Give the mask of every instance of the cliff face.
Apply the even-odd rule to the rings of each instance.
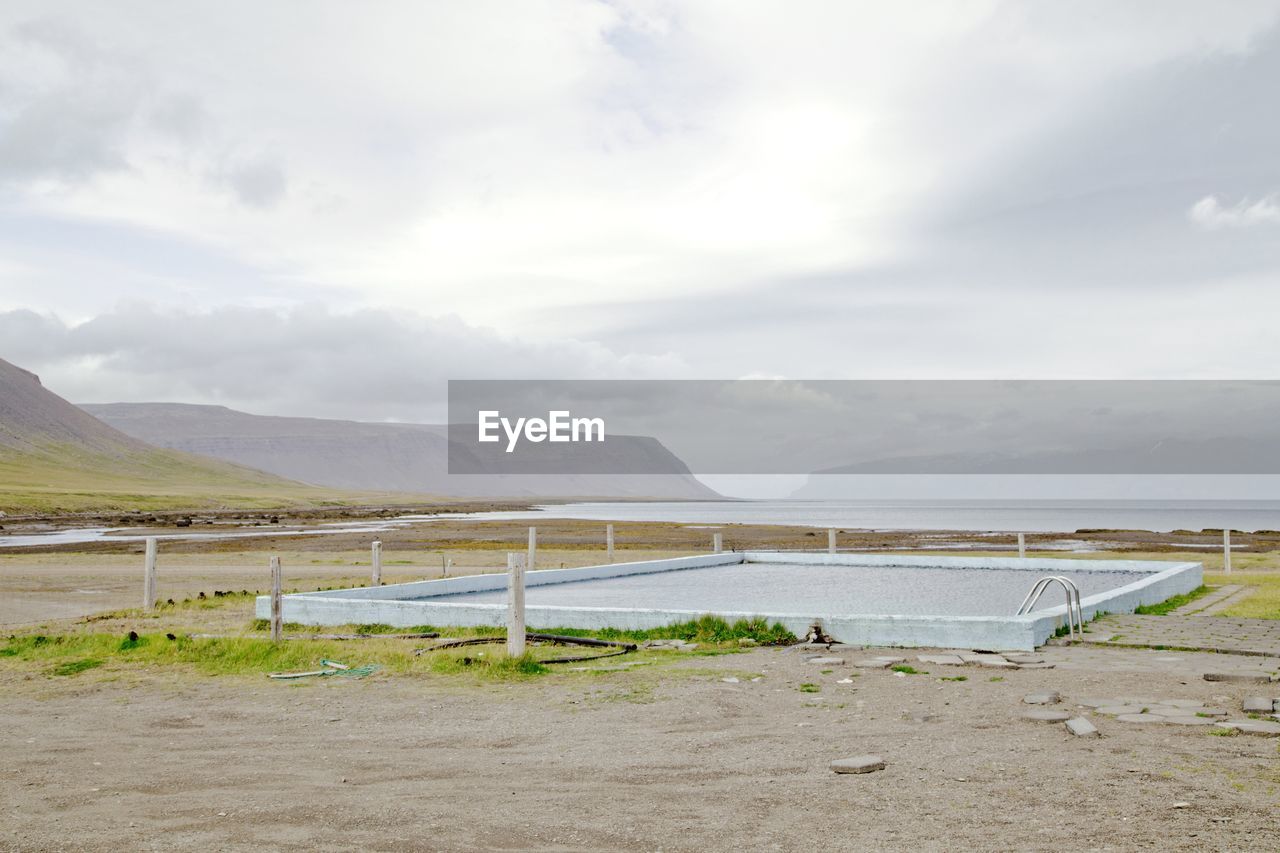
[[[661,474],[638,473],[656,470],[686,471],[684,465],[656,440],[640,436],[612,443],[616,452],[624,454],[619,475],[452,475],[448,473],[448,437],[445,425],[385,424],[324,419],[258,416],[218,406],[158,403],[84,405],[82,409],[124,433],[152,444],[230,461],[310,484],[339,488],[475,497],[643,497],[705,500],[719,496],[687,473]],[[655,458],[666,462],[655,467]]]

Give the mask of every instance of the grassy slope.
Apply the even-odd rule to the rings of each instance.
[[[0,449],[0,510],[13,514],[139,509],[143,510],[233,508],[267,508],[288,506],[383,502],[387,496],[312,487],[243,467],[168,450],[132,451],[116,454],[99,454],[69,445],[43,447],[40,452],[22,453]]]

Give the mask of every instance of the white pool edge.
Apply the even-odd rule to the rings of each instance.
[[[746,562],[927,568],[977,568],[1027,571],[1029,588],[1040,575],[1063,572],[1124,571],[1146,575],[1130,584],[1082,599],[1085,620],[1101,613],[1130,613],[1139,605],[1152,605],[1201,586],[1204,566],[1197,562],[1180,562],[1044,558],[916,557],[894,554],[836,554],[752,551],[527,572],[526,585],[531,586],[726,565]],[[755,617],[782,624],[795,635],[803,636],[814,622],[821,622],[824,631],[839,642],[865,646],[971,648],[999,650],[1033,650],[1066,622],[1066,603],[1021,616],[988,617],[712,611],[729,621]],[[454,603],[428,600],[434,596],[505,589],[507,580],[504,572],[373,587],[291,594],[283,597],[283,620],[304,625],[383,624],[399,627],[426,625],[468,627],[505,625],[505,605]],[[536,606],[526,606],[526,622],[530,628],[648,629],[694,619],[708,610]],[[271,611],[268,595],[256,599],[256,616],[267,619]]]

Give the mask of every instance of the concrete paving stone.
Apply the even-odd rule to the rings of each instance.
[[[1046,708],[1030,708],[1021,712],[1020,716],[1024,719],[1036,721],[1051,722],[1064,722],[1072,718],[1072,713]]]
[[[845,662],[845,658],[835,657],[826,657],[821,656],[808,659],[808,663],[821,666],[843,666]]]
[[[1079,737],[1095,737],[1099,735],[1098,729],[1089,721],[1082,717],[1075,717],[1065,721],[1065,725],[1068,731],[1072,734]]]
[[[1149,724],[1162,723],[1166,722],[1168,718],[1160,715],[1138,713],[1136,714],[1126,714],[1118,715],[1116,719],[1128,723],[1136,723]]]
[[[1243,711],[1247,713],[1271,713],[1274,709],[1274,702],[1271,698],[1265,697],[1251,696],[1253,697],[1246,697],[1243,701]]]
[[[1209,725],[1217,725],[1216,720],[1210,718],[1195,716],[1172,716],[1162,718],[1165,723],[1169,724],[1198,726]]]
[[[1019,668],[1018,665],[1002,660],[986,660],[979,662],[979,665],[985,668],[1010,669]]]
[[[1052,669],[1056,667],[1055,663],[1041,662],[1039,663],[1015,663],[1014,665],[1019,669]]]
[[[1280,722],[1275,722],[1247,719],[1241,720],[1227,720],[1218,724],[1223,727],[1235,729],[1243,733],[1270,736],[1280,736]]]
[[[857,668],[872,669],[885,669],[892,665],[893,662],[877,658],[867,659],[854,662],[853,666]]]
[[[881,655],[874,658],[877,660],[884,661],[892,665],[892,664],[905,663],[908,659],[903,656],[889,656]]]
[[[1046,691],[1029,694],[1023,697],[1022,702],[1026,704],[1036,705],[1053,704],[1058,703],[1062,697],[1055,691]]]
[[[1043,656],[1039,655],[1015,654],[1007,654],[1003,657],[1010,662],[1020,664],[1037,664],[1045,662]]]
[[[1271,679],[1265,675],[1246,673],[1215,673],[1205,673],[1203,677],[1205,681],[1216,682],[1243,683],[1268,683]]]
[[[1141,714],[1150,706],[1146,705],[1121,705],[1117,706],[1104,706],[1096,709],[1097,713],[1112,716]]]
[[[1075,704],[1088,708],[1096,708],[1124,704],[1119,698],[1086,698],[1077,701]]]
[[[959,656],[967,663],[981,664],[985,662],[993,662],[1008,663],[1007,659],[1001,655],[990,653],[964,653]]]
[[[1198,709],[1203,707],[1203,703],[1198,700],[1188,700],[1166,699],[1161,699],[1160,703],[1167,706],[1186,708],[1194,708]]]
[[[882,770],[886,767],[884,759],[879,756],[869,754],[831,761],[830,769],[838,774],[861,774]]]
[[[945,654],[925,654],[916,656],[918,660],[923,663],[942,665],[964,665],[965,661],[959,655]]]

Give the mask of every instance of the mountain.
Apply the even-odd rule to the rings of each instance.
[[[448,474],[448,428],[444,425],[377,423],[311,418],[254,415],[220,406],[162,403],[118,403],[81,406],[86,412],[132,437],[151,444],[222,459],[319,486],[439,494],[462,497],[556,497],[713,499],[720,496],[690,475],[686,466],[657,440],[640,436],[611,436],[609,445],[619,474],[600,475],[506,474],[485,473],[482,462],[475,475]],[[674,472],[666,474],[641,473],[657,470]]]
[[[325,492],[269,474],[221,461],[158,448],[107,425],[43,387],[36,375],[0,358],[0,510],[7,512],[78,511],[88,509],[156,509],[176,507],[275,506],[335,497],[332,492]]]

